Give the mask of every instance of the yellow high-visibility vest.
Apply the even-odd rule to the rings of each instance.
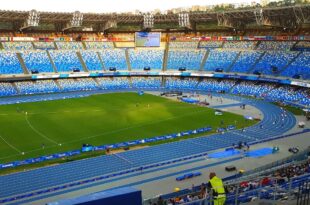
[[[218,194],[219,198],[221,195],[222,197],[225,196],[225,191],[223,183],[221,179],[216,176],[214,176],[210,181],[213,191]]]

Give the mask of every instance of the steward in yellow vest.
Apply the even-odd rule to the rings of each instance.
[[[209,176],[210,179],[208,185],[210,189],[212,189],[214,204],[215,205],[224,205],[226,200],[225,190],[224,185],[221,179],[217,177],[215,173],[213,172],[211,172]]]

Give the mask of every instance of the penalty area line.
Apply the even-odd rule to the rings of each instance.
[[[43,134],[35,128],[33,126],[28,119],[27,113],[26,112],[25,117],[26,121],[30,128],[40,136],[49,141],[53,143],[58,145],[59,144],[55,141],[51,139],[45,135]]]
[[[17,148],[8,142],[0,135],[0,137],[2,140],[3,141],[9,146],[13,149],[20,154],[24,153]]]

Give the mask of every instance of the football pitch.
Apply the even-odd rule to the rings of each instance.
[[[127,92],[129,93],[115,93],[95,95],[82,98],[38,102],[7,105],[0,106],[0,163],[24,159],[71,150],[80,149],[85,143],[97,146],[100,145],[117,143],[174,133],[208,126],[212,126],[213,130],[220,126],[222,119],[225,126],[233,124],[236,120],[238,128],[253,125],[254,121],[246,121],[243,116],[225,112],[222,116],[215,116],[213,109],[208,108],[176,101],[149,94],[145,94],[140,96],[136,93]],[[199,135],[206,135],[206,132]]]

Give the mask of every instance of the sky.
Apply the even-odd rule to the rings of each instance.
[[[38,11],[68,12],[78,11],[86,13],[90,12],[93,13],[121,12],[132,12],[138,10],[144,12],[149,11],[153,11],[154,9],[167,10],[174,8],[183,7],[190,7],[194,5],[212,5],[226,3],[250,3],[254,0],[0,0],[0,10],[11,10],[26,11],[34,9]]]

